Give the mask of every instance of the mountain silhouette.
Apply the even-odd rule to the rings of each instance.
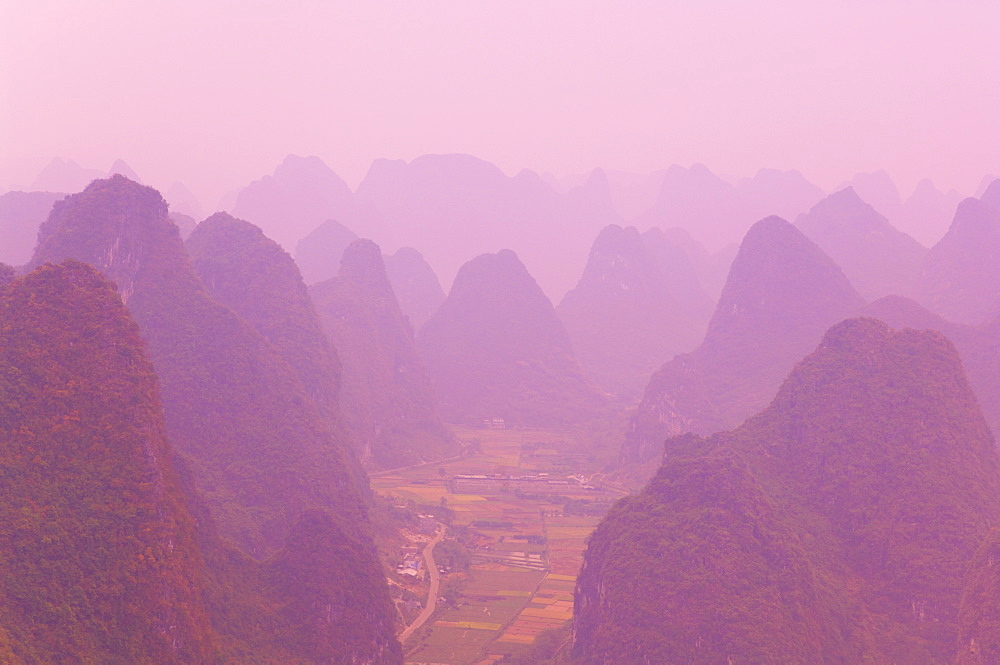
[[[427,371],[417,352],[412,328],[400,308],[388,279],[380,250],[371,240],[362,239],[354,242],[345,249],[338,277],[311,286],[310,293],[326,334],[341,356],[343,367],[341,402],[348,424],[360,447],[359,454],[364,463],[376,468],[394,468],[418,462],[451,457],[458,453],[458,443],[441,421]]]
[[[414,248],[402,247],[391,255],[384,257],[386,273],[398,300],[400,308],[409,319],[414,331],[418,330],[437,310],[444,301],[446,297],[437,276],[431,267],[424,259],[421,253]]]
[[[744,239],[702,343],[693,352],[675,357],[654,374],[646,388],[640,408],[629,425],[620,458],[622,464],[658,459],[665,437],[688,432],[707,434],[731,428],[768,403],[794,363],[815,345],[829,325],[855,313],[864,302],[837,265],[797,229],[782,218],[770,217],[755,223]]]
[[[307,285],[311,285],[335,277],[340,267],[341,258],[346,247],[359,238],[354,232],[333,219],[324,222],[298,242],[295,249],[295,260]]]
[[[918,282],[918,300],[931,310],[955,322],[968,323],[982,323],[1000,310],[1000,208],[995,208],[977,199],[967,198],[959,205],[947,234],[927,253]]]
[[[674,249],[674,256],[667,256],[668,247],[655,254],[648,249],[643,238],[634,227],[611,225],[602,230],[595,241],[585,270],[577,286],[565,295],[556,310],[570,337],[576,356],[587,373],[602,387],[626,402],[638,399],[651,374],[675,354],[693,349],[704,334],[710,303],[700,288],[693,269],[682,251]],[[698,295],[703,303],[699,308]]]
[[[450,422],[480,425],[484,419],[501,418],[511,425],[545,427],[573,424],[589,420],[605,407],[606,400],[583,374],[574,356],[568,335],[546,296],[513,251],[503,250],[497,253],[480,255],[462,267],[446,300],[420,330],[416,343],[426,363],[440,402],[442,415]]]
[[[825,198],[796,220],[795,225],[839,265],[860,294],[870,301],[891,294],[906,296],[912,295],[927,249],[911,237],[892,226],[888,220],[860,198],[852,187],[848,187]]]

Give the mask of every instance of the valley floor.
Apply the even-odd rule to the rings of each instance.
[[[573,592],[587,538],[609,506],[624,493],[590,475],[596,464],[583,453],[578,433],[543,430],[479,430],[455,428],[468,453],[460,459],[372,475],[373,489],[400,502],[411,500],[419,506],[447,506],[454,514],[443,544],[457,540],[464,564],[450,571],[437,556],[442,571],[438,604],[433,616],[403,642],[407,665],[489,665],[511,651],[533,643],[539,633],[563,625],[572,618]]]

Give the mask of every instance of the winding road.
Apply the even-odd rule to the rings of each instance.
[[[439,524],[438,529],[433,539],[428,543],[423,552],[425,564],[430,574],[430,587],[427,600],[423,609],[413,622],[398,635],[399,643],[404,643],[412,634],[426,622],[435,611],[438,595],[440,575],[433,557],[433,549],[444,536],[445,530],[444,525]]]

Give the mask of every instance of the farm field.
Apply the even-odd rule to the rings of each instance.
[[[456,433],[471,452],[459,459],[371,476],[375,491],[401,502],[414,502],[416,506],[446,506],[453,514],[448,537],[462,542],[471,557],[467,569],[443,574],[438,608],[433,617],[404,644],[407,665],[490,665],[512,650],[532,643],[540,632],[560,626],[572,618],[573,592],[587,537],[600,520],[600,514],[623,492],[603,488],[589,477],[596,465],[578,450],[586,449],[572,433],[537,430],[479,430],[455,428]],[[519,486],[512,491],[455,492],[455,476],[550,477],[563,485],[542,492],[522,491]]]

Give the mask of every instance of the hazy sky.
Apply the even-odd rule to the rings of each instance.
[[[717,172],[750,176],[758,167],[795,168],[827,188],[857,172],[886,168],[907,194],[921,176],[969,194],[985,173],[1000,173],[1000,2],[848,2],[653,1],[645,2],[414,0],[403,2],[307,0],[0,0],[0,188],[28,184],[55,155],[101,170],[121,156],[151,185],[185,181],[210,206],[224,193],[272,170],[286,153],[317,154],[354,185],[377,156],[409,159],[428,152],[468,152],[494,162],[511,175],[523,167],[563,175],[601,166],[638,171],[702,162]]]

